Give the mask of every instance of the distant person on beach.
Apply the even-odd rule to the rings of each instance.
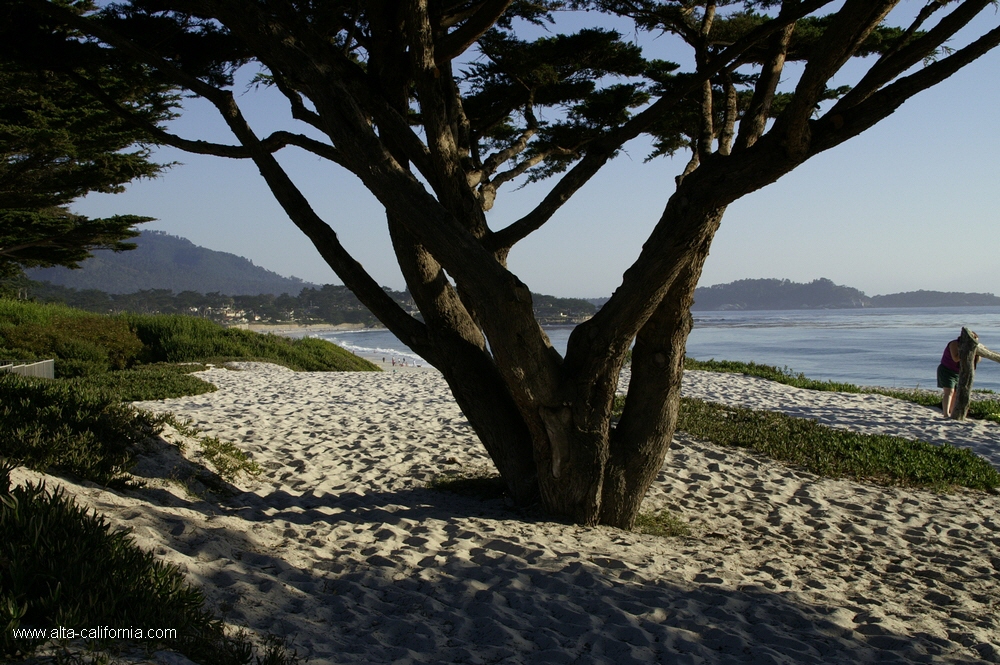
[[[958,384],[960,371],[959,340],[955,339],[949,342],[945,347],[940,364],[937,369],[937,386],[943,389],[942,406],[943,416],[952,417],[955,401],[955,392]],[[978,365],[980,356],[976,355],[973,365]]]

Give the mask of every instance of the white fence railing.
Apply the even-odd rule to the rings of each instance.
[[[40,361],[0,360],[0,372],[7,372],[25,376],[54,379],[54,360],[50,359]]]

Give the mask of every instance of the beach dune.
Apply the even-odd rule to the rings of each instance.
[[[753,455],[678,435],[643,510],[668,510],[691,527],[690,537],[666,539],[608,528],[581,528],[507,506],[502,499],[482,500],[427,488],[436,474],[491,466],[438,372],[296,373],[273,365],[246,363],[235,369],[214,368],[199,375],[220,387],[216,393],[140,405],[188,418],[205,433],[239,445],[263,468],[258,478],[238,480],[231,497],[195,496],[179,482],[197,462],[197,446],[189,440],[185,460],[172,444],[186,438],[170,429],[136,468],[148,486],[122,493],[45,477],[119,526],[131,528],[137,543],[180,567],[232,624],[284,637],[305,661],[313,663],[926,663],[1000,662],[1000,497],[970,492],[945,495],[825,479]],[[684,394],[742,406],[773,407],[832,425],[956,443],[999,463],[1000,425],[949,421],[930,409],[883,397],[804,391],[749,377],[688,372]],[[40,476],[19,468],[15,481]],[[180,662],[175,655],[159,654],[160,662]]]

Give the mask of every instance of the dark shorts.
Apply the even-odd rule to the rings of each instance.
[[[940,388],[956,388],[959,380],[959,373],[952,370],[942,364],[937,367],[937,386]]]

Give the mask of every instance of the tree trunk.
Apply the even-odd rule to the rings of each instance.
[[[603,361],[600,382],[604,388],[595,393],[571,380],[566,382],[565,398],[559,403],[539,404],[537,410],[544,429],[534,440],[542,504],[548,511],[565,516],[577,523],[591,525],[598,524],[603,475],[608,453],[608,434],[614,389],[611,384],[616,381],[621,365],[608,358]]]
[[[459,406],[489,454],[505,483],[512,499],[518,506],[528,506],[539,499],[539,488],[531,434],[499,373],[489,357],[477,349],[461,351],[454,344],[446,354],[446,361],[439,367]]]
[[[611,435],[610,458],[605,475],[600,522],[628,530],[632,528],[646,492],[659,473],[671,443],[679,411],[686,342],[692,327],[690,309],[694,301],[693,296],[715,231],[720,223],[724,209],[719,209],[707,218],[707,232],[701,244],[693,250],[689,262],[676,278],[654,314],[637,335],[632,354],[632,373],[625,406],[621,419]]]
[[[694,292],[709,246],[725,210],[721,207],[702,212],[667,210],[662,221],[674,237],[669,254],[661,257],[669,268],[666,288],[659,294],[658,303],[649,303],[642,322],[628,321],[639,328],[633,353],[633,375],[622,420],[612,433],[610,419],[621,367],[631,336],[621,328],[582,327],[574,331],[565,362],[561,365],[559,385],[548,395],[529,394],[518,385],[509,385],[532,436],[541,502],[546,510],[585,525],[604,524],[631,529],[645,494],[658,473],[670,444],[678,413],[685,344],[691,325],[690,311]]]
[[[425,319],[434,353],[424,358],[442,372],[456,400],[502,476],[513,499],[518,505],[527,505],[537,500],[538,486],[530,433],[488,351],[482,333],[439,265],[394,216],[388,213],[387,219],[394,250],[410,291]]]

